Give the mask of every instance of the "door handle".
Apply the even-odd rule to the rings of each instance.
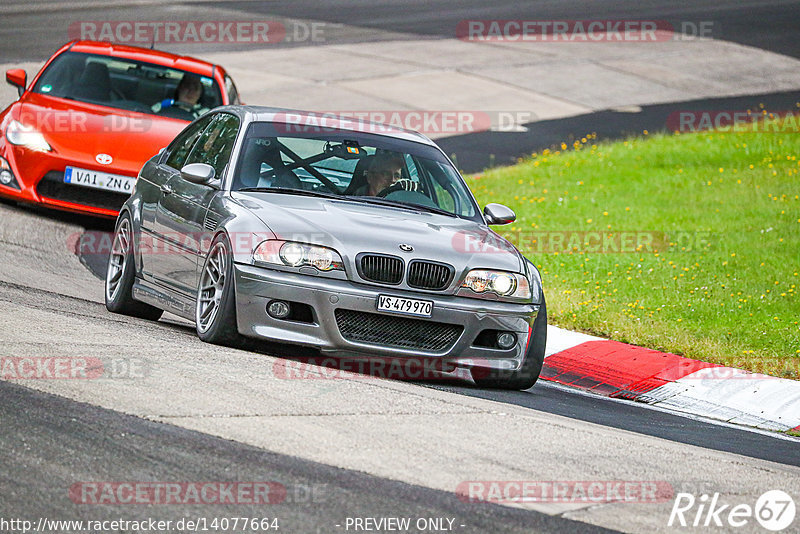
[[[169,195],[173,193],[174,191],[172,187],[168,184],[163,184],[160,188],[161,192],[165,195]]]

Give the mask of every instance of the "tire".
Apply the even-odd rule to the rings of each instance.
[[[546,303],[543,301],[534,323],[532,338],[529,343],[527,352],[520,369],[514,371],[496,370],[472,370],[473,378],[477,386],[490,389],[517,390],[526,390],[534,386],[540,375],[544,359],[547,333],[547,320]]]
[[[112,249],[109,256],[104,289],[106,307],[110,312],[156,321],[162,316],[163,310],[133,299],[132,294],[132,288],[135,281],[136,269],[133,253],[133,227],[128,213],[124,213],[119,219],[115,228]]]
[[[241,340],[237,327],[235,293],[232,256],[230,243],[225,233],[216,236],[210,247],[200,275],[196,297],[195,314],[195,322],[197,335],[201,340],[214,344],[229,346],[237,346]]]

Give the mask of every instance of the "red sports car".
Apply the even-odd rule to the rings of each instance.
[[[193,58],[142,48],[115,45],[105,42],[75,41],[65,45],[51,57],[28,86],[25,71],[17,69],[7,71],[5,80],[18,88],[19,98],[0,114],[0,195],[20,201],[38,203],[57,209],[114,217],[132,190],[138,172],[146,161],[169,143],[187,124],[208,110],[221,105],[240,103],[233,81],[220,66]]]

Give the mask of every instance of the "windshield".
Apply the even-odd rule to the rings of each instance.
[[[73,52],[65,52],[54,59],[37,81],[33,89],[37,93],[128,110],[154,114],[186,120],[193,120],[209,110],[222,104],[219,87],[212,78],[172,68],[115,57]]]
[[[259,122],[249,127],[240,152],[232,190],[268,190],[285,193],[298,192],[331,194],[359,201],[419,208],[465,218],[480,220],[474,199],[458,173],[438,150],[429,145],[372,134],[339,130],[307,135],[287,132],[284,125]]]

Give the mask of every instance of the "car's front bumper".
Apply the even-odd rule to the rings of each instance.
[[[118,215],[119,208],[128,196],[126,195],[64,183],[63,179],[65,167],[69,165],[93,169],[96,165],[82,161],[74,161],[49,153],[36,152],[19,147],[5,147],[0,153],[9,163],[16,182],[13,186],[0,185],[0,196],[23,202],[41,204],[54,209],[114,218]],[[112,167],[101,171],[130,176],[132,173]],[[51,187],[45,188],[45,184]]]
[[[245,336],[316,348],[324,355],[340,357],[436,358],[460,367],[482,367],[498,369],[517,369],[522,363],[532,327],[539,309],[538,305],[508,303],[420,292],[399,291],[390,287],[380,287],[358,284],[344,280],[290,273],[242,264],[234,264],[238,331]],[[432,316],[428,319],[417,319],[464,326],[460,336],[446,350],[435,352],[370,343],[357,342],[343,338],[335,317],[335,309],[351,310],[377,314],[376,303],[378,294],[399,296],[434,301]],[[314,323],[275,319],[266,313],[267,303],[275,299],[306,304],[314,309]],[[516,345],[506,350],[474,346],[475,339],[483,329],[510,331],[516,334]]]

